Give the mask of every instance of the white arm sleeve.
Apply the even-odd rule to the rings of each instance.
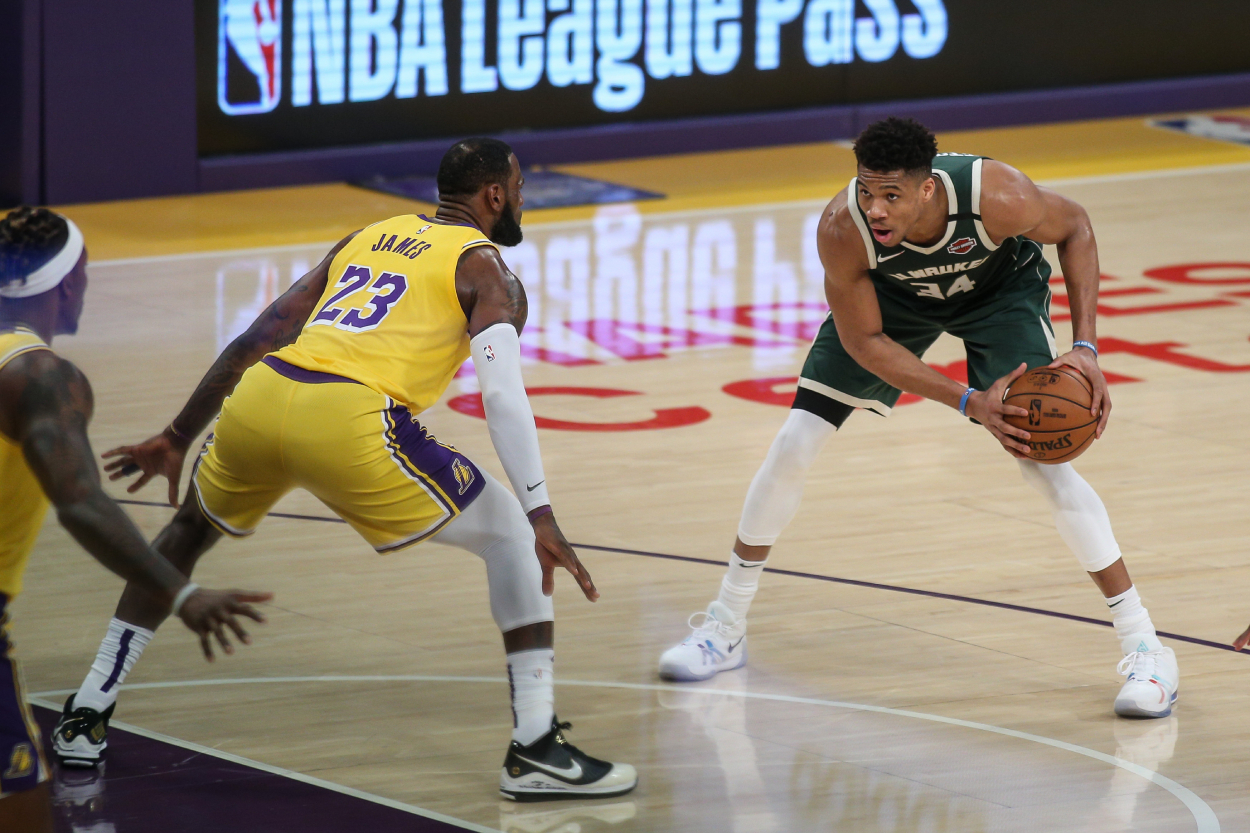
[[[499,323],[486,329],[470,341],[471,353],[481,390],[488,427],[493,444],[514,491],[526,513],[550,503],[543,469],[534,417],[525,390],[521,371],[519,335],[511,324]]]

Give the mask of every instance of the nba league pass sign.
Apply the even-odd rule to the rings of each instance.
[[[202,156],[372,144],[528,129],[558,128],[950,96],[1250,70],[1243,34],[1250,23],[1250,4],[1242,0],[1123,0],[1095,3],[1074,0],[439,0],[195,0],[199,151]],[[1202,37],[1177,37],[1182,32],[1202,31]]]
[[[913,70],[943,51],[951,22],[942,0],[425,0],[213,0],[212,108],[201,107],[201,152],[213,153],[400,140],[529,127],[553,127],[767,109],[834,102],[842,98],[847,79],[840,69],[854,65],[906,64]],[[201,48],[207,23],[202,8],[198,13]]]

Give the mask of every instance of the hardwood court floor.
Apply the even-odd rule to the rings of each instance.
[[[1243,706],[1249,659],[1220,649],[1250,620],[1249,441],[1241,423],[1250,398],[1250,256],[1246,236],[1250,165],[1227,166],[1239,148],[1164,135],[1190,163],[1225,163],[1225,168],[1176,172],[1145,164],[1133,176],[1071,180],[1056,186],[1088,207],[1099,237],[1105,281],[1100,333],[1115,406],[1109,432],[1077,465],[1107,502],[1125,557],[1158,627],[1200,642],[1173,639],[1183,677],[1177,713],[1164,721],[1121,721],[1111,714],[1119,650],[1106,626],[979,603],[975,599],[1106,622],[1105,605],[1055,532],[1047,512],[988,434],[930,401],[901,405],[888,420],[856,413],[813,467],[801,511],[773,556],[751,617],[750,666],[700,686],[659,685],[657,655],[685,633],[685,617],[714,596],[746,488],[786,412],[783,403],[824,307],[811,230],[824,200],[778,202],[763,184],[756,204],[706,193],[646,207],[616,206],[564,217],[530,217],[525,243],[506,256],[530,291],[527,381],[545,428],[540,432],[555,509],[604,595],[591,606],[563,579],[557,591],[557,708],[584,749],[637,764],[642,781],[635,794],[603,804],[517,806],[498,800],[495,785],[510,723],[500,644],[487,610],[484,571],[472,556],[434,545],[379,558],[340,523],[275,516],[250,540],[223,543],[203,561],[200,581],[275,590],[270,623],[242,653],[206,666],[183,628],[169,625],[146,652],[117,708],[120,721],[464,820],[475,829],[514,831],[1229,831],[1250,828],[1250,718]],[[57,345],[91,377],[97,393],[96,450],[149,436],[170,418],[219,349],[326,248],[277,234],[273,250],[176,254],[95,264],[81,335]],[[115,603],[120,584],[88,561],[50,520],[33,559],[14,625],[31,692],[61,692],[80,683]],[[1071,169],[1059,164],[1081,148],[1055,144],[1052,128],[942,137],[946,150],[1026,153],[1049,175],[1095,176],[1088,158],[1115,154],[1094,141]],[[467,373],[422,420],[501,478]],[[926,360],[958,375],[961,346],[944,338]],[[146,532],[155,534],[170,510],[141,504],[130,509]],[[152,210],[135,204],[82,210],[93,223]],[[277,511],[326,518],[326,509],[295,493]],[[806,188],[831,195],[850,173],[839,168]],[[840,583],[831,577],[969,598],[965,600]],[[1059,284],[1054,308],[1061,348],[1070,343]],[[101,247],[126,258],[125,241],[100,229]],[[159,503],[164,490],[151,486],[137,498]]]

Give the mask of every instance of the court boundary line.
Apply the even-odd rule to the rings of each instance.
[[[327,790],[447,824],[476,833],[503,833],[497,829],[480,825],[413,805],[380,796],[303,773],[272,765],[116,720],[110,720],[108,725],[136,735],[251,768]],[[62,710],[55,702],[43,699],[48,696],[59,696],[74,692],[68,691],[38,692],[27,697],[29,703],[57,712]],[[143,686],[128,686],[123,684],[118,690]]]
[[[1048,737],[978,722],[910,710],[833,700],[770,693],[670,685],[557,679],[555,684],[576,687],[603,688],[643,691],[692,693],[827,707],[915,719],[991,733],[1036,743],[1083,756],[1128,771],[1167,791],[1190,811],[1199,833],[1220,833],[1221,827],[1215,812],[1202,798],[1180,783],[1138,764],[1085,747]],[[290,684],[308,682],[431,682],[507,684],[506,678],[442,675],[325,675],[321,676],[241,678],[173,681],[121,685],[121,690],[148,690],[248,684]],[[265,765],[195,744],[155,733],[148,733],[157,739],[273,772],[339,791],[391,805],[391,800],[278,768]],[[77,689],[37,692],[27,699],[46,708],[48,701],[35,699],[74,693]],[[449,823],[460,821],[394,801],[397,807]],[[486,832],[492,829],[475,826],[467,828]],[[118,726],[133,731],[126,723],[114,722]]]
[[[1250,161],[1209,165],[1197,165],[1129,171],[1119,173],[1043,179],[1035,180],[1037,184],[1049,187],[1132,181],[1157,178],[1233,172],[1250,170]],[[119,266],[211,257],[235,257],[318,248],[327,250],[339,241],[327,241],[232,249],[219,249],[92,261],[91,267]],[[685,216],[704,216],[713,211],[718,214],[739,213],[828,203],[832,196],[732,205],[713,209],[705,208],[676,209],[669,211],[639,212],[645,219],[664,218],[679,218]],[[544,222],[536,218],[529,223],[531,228],[556,229],[592,223],[593,218]]]
[[[891,591],[1049,617],[1109,628],[1115,627],[1112,622],[1069,613],[936,591],[834,576],[789,570],[765,566],[762,571],[791,577],[835,583],[870,589]],[[575,548],[723,567],[726,562],[702,558],[582,543],[569,542]],[[1156,631],[1158,636],[1174,640],[1241,654],[1230,645],[1167,631]],[[267,517],[346,524],[341,518],[277,512],[269,512]],[[116,497],[115,501],[121,504],[172,509],[167,503]]]

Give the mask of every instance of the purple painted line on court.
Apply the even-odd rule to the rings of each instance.
[[[768,567],[763,572],[860,587],[929,597],[1044,616],[1112,628],[1112,622],[1073,614],[990,600],[916,588]],[[724,567],[727,562],[694,557],[580,543],[569,542],[576,548]],[[1157,630],[1157,636],[1226,651],[1238,652],[1232,645],[1175,633]],[[337,518],[276,513],[269,513],[275,517],[341,523],[346,523]],[[168,506],[157,502],[121,499],[116,502],[146,506]]]
[[[110,830],[119,833],[219,833],[342,833],[347,830],[374,833],[456,833],[463,828],[131,733],[114,727],[109,730],[109,752],[103,776],[92,770],[58,770],[52,786],[58,833]],[[53,711],[35,706],[36,717],[43,730],[45,749],[50,749],[50,735],[58,715]]]
[[[1112,622],[1079,615],[984,599],[915,588],[775,568],[765,567],[765,572],[794,577],[842,584],[870,589],[884,590],[941,599],[1062,619],[1105,627],[1113,627]],[[572,543],[573,547],[595,550],[724,567],[726,562],[692,557],[593,545]],[[1237,651],[1230,645],[1169,632],[1156,630],[1158,636],[1227,651]]]

